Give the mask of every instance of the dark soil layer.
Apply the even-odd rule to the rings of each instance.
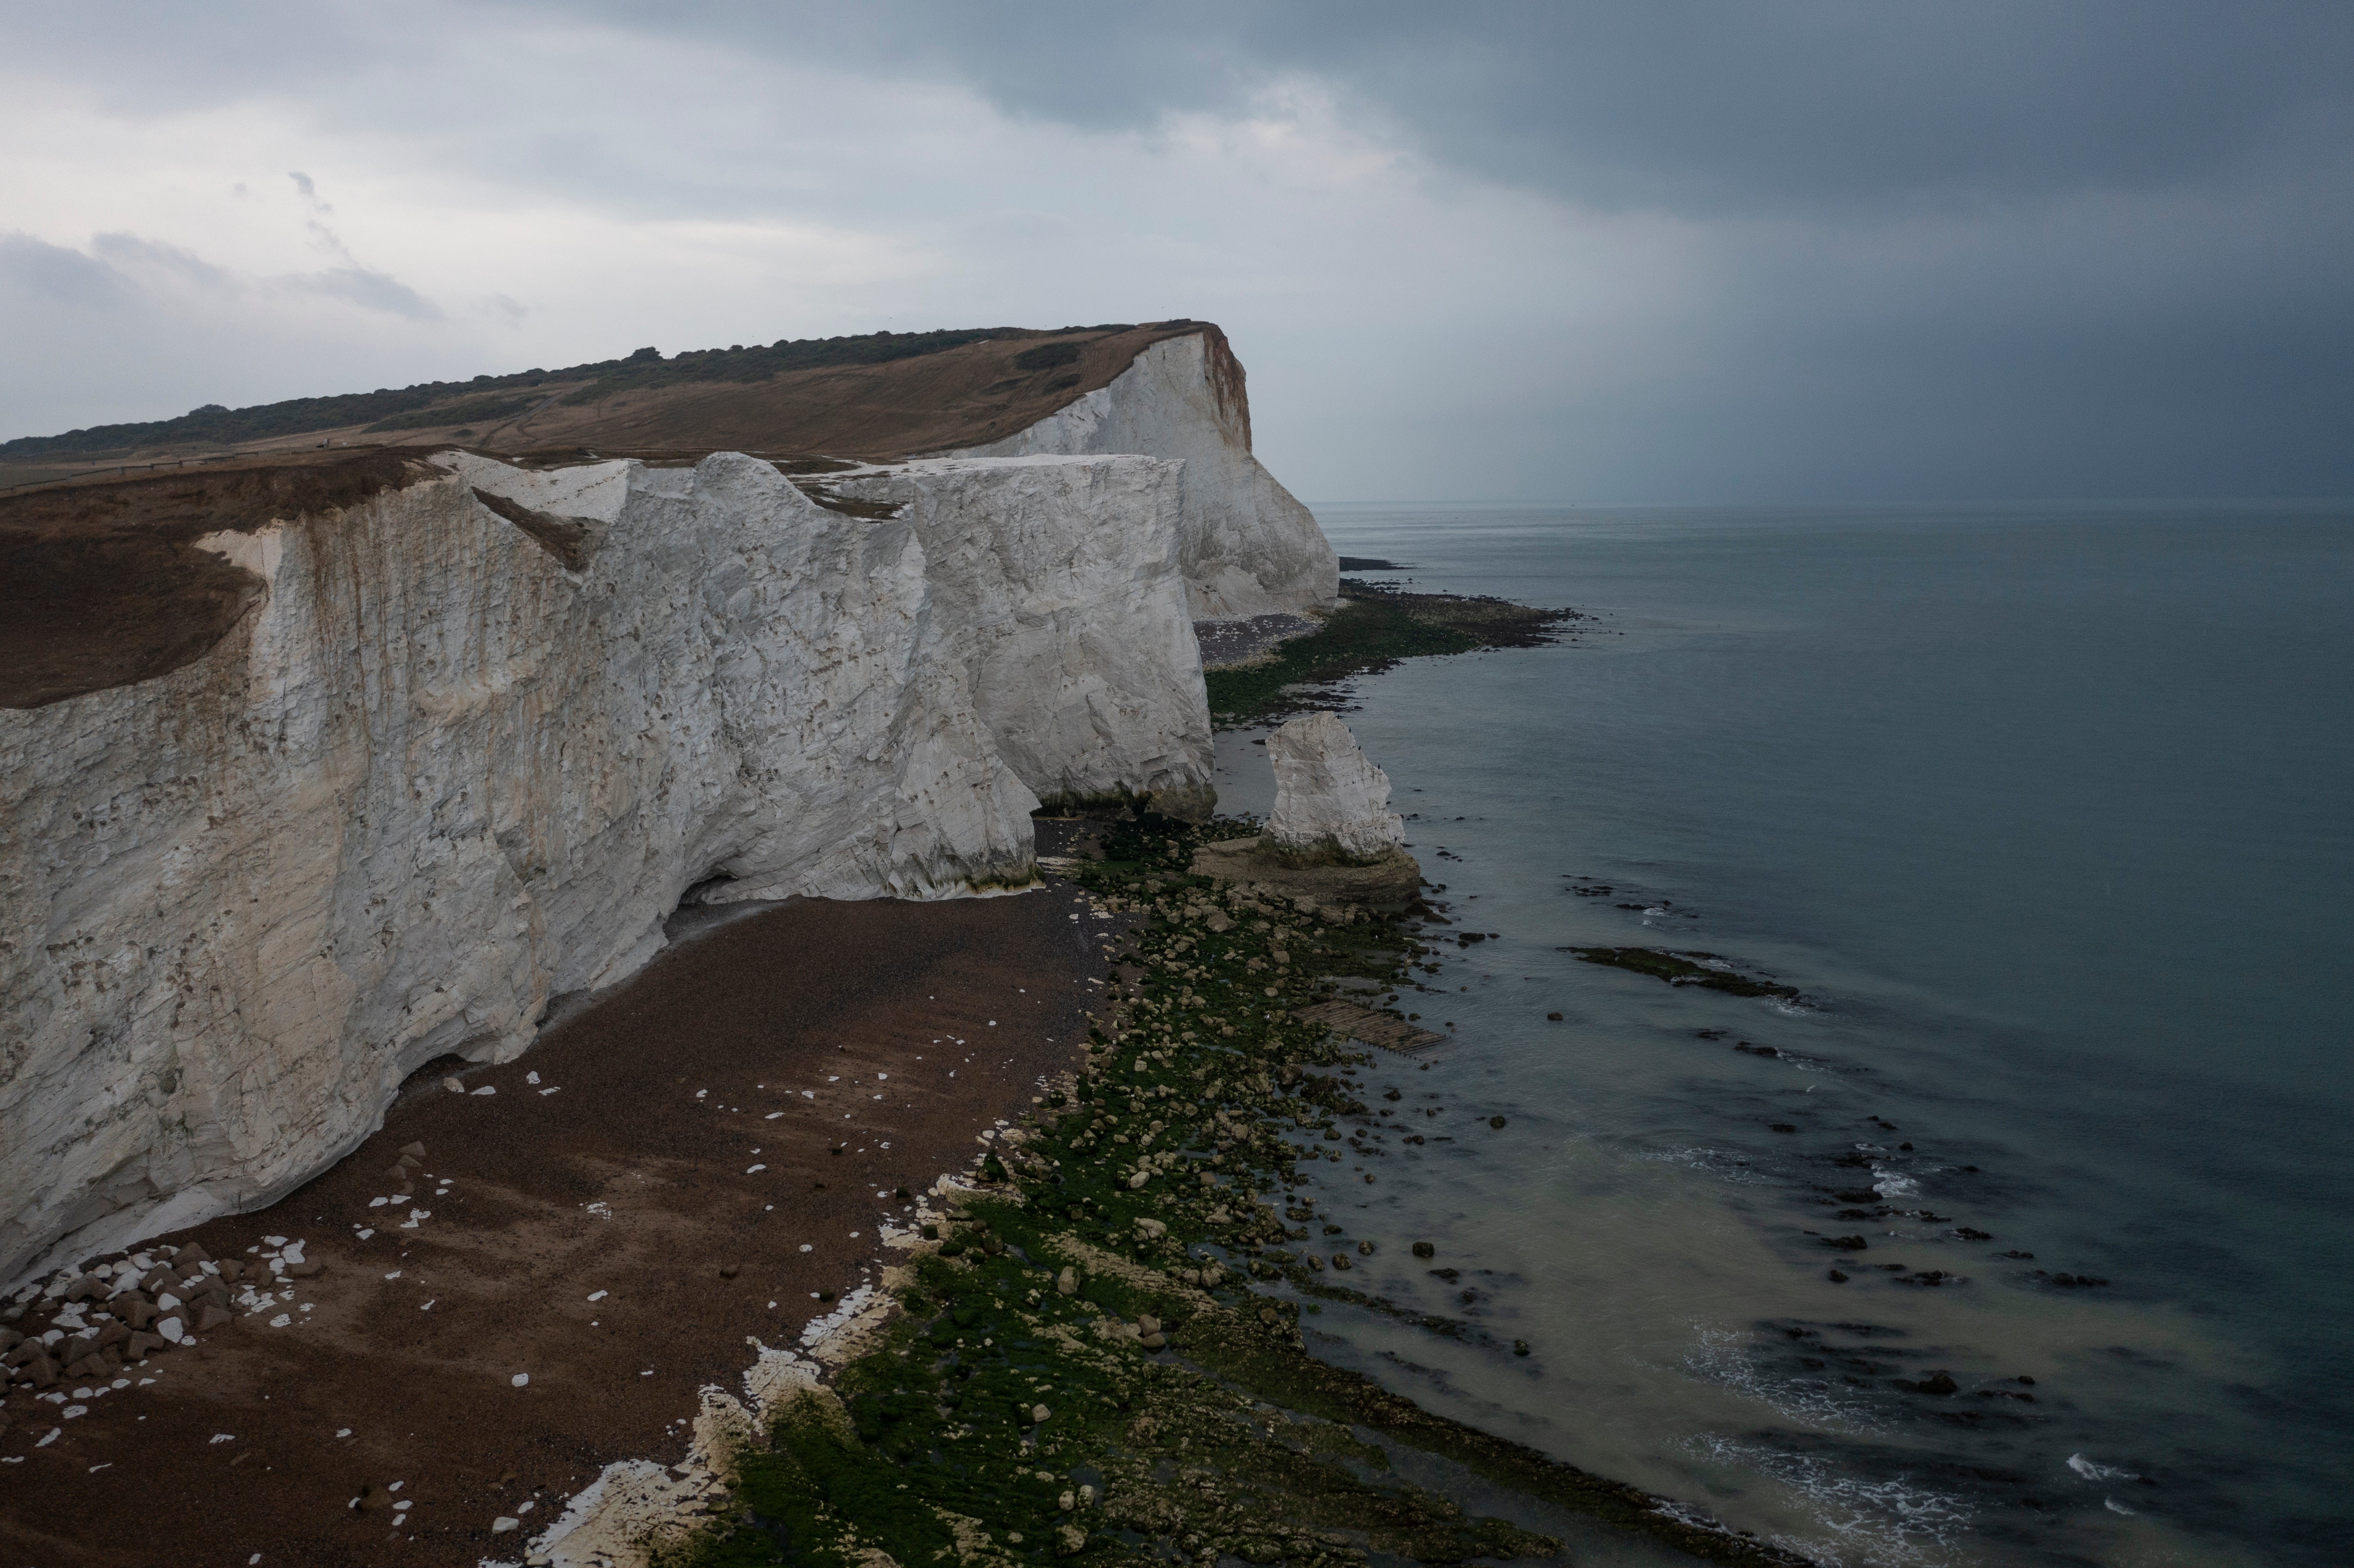
[[[968,1166],[979,1130],[1032,1107],[1038,1076],[1078,1061],[1092,957],[1066,892],[928,904],[796,902],[726,925],[671,952],[505,1066],[462,1069],[463,1096],[440,1087],[444,1065],[422,1073],[359,1150],[269,1211],[216,1221],[167,1239],[245,1263],[269,1235],[302,1239],[325,1272],[300,1284],[284,1329],[251,1313],[122,1371],[133,1386],[88,1399],[78,1419],[19,1386],[1,1405],[0,1558],[11,1564],[270,1563],[472,1563],[510,1556],[610,1460],[683,1458],[701,1384],[734,1385],[753,1355],[748,1335],[782,1346],[878,1261],[877,1219],[907,1213],[894,1195]],[[427,1150],[415,1181],[388,1174],[409,1142]],[[522,1518],[525,1535],[492,1536],[499,1515]]]
[[[1324,1233],[1311,1252],[1312,1203],[1292,1193],[1306,1163],[1405,1132],[1383,1108],[1373,1060],[1296,1012],[1329,991],[1329,971],[1400,978],[1421,946],[1415,919],[1299,909],[1183,873],[1197,845],[1235,825],[1192,829],[1150,818],[1106,832],[1103,861],[1077,873],[1108,908],[1145,916],[1132,946],[1114,952],[1122,999],[1090,1033],[1087,1067],[1060,1084],[922,1250],[881,1338],[827,1385],[792,1396],[760,1445],[738,1456],[721,1516],[665,1543],[658,1560],[671,1564],[1010,1564],[1059,1560],[1129,1568],[1182,1561],[1331,1568],[1404,1559],[1428,1563],[1557,1555],[1560,1544],[1397,1478],[1390,1456],[1402,1447],[1442,1455],[1498,1488],[1637,1531],[1715,1563],[1788,1565],[1789,1554],[1665,1511],[1657,1499],[1440,1417],[1308,1353],[1299,1329],[1299,1296],[1345,1299],[1439,1331],[1483,1340],[1476,1327],[1410,1312],[1329,1281],[1385,1241]],[[1455,1128],[1501,1137],[1495,1118]]]
[[[1703,960],[1717,959],[1718,955],[1703,952],[1672,952],[1662,949],[1640,948],[1581,947],[1562,948],[1586,962],[1624,969],[1678,985],[1693,985],[1742,996],[1774,996],[1796,1000],[1800,994],[1795,988],[1739,974],[1731,970],[1709,967]]]
[[[1495,599],[1405,593],[1350,579],[1341,583],[1343,604],[1313,633],[1283,642],[1272,662],[1205,672],[1209,705],[1214,719],[1225,725],[1279,718],[1290,713],[1331,705],[1315,693],[1287,688],[1324,684],[1388,668],[1405,658],[1464,652],[1484,648],[1541,646],[1556,641],[1562,628],[1582,617],[1571,610],[1534,609]]]
[[[271,523],[344,508],[435,472],[399,450],[378,449],[275,461],[259,461],[101,483],[69,484],[0,497],[0,707],[26,708],[168,673],[207,652],[260,592],[260,579],[192,542],[216,532],[252,532]]]

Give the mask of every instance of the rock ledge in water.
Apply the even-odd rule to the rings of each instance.
[[[1418,862],[1400,849],[1362,865],[1340,863],[1336,856],[1320,864],[1271,844],[1264,836],[1256,835],[1202,845],[1195,853],[1191,868],[1193,874],[1248,885],[1267,894],[1309,903],[1306,906],[1320,909],[1351,905],[1396,905],[1413,899],[1422,885]]]

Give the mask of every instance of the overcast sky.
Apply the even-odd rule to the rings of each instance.
[[[0,436],[616,355],[875,330],[1204,317],[1225,324],[1249,369],[1261,456],[1306,499],[1799,502],[2354,493],[2354,5],[1972,0],[1623,0],[1619,3],[784,3],[5,4],[0,20]]]

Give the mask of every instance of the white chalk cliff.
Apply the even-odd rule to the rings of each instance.
[[[1134,453],[1182,461],[1181,559],[1194,620],[1233,619],[1338,605],[1338,558],[1310,514],[1253,456],[1241,369],[1220,341],[1195,333],[1151,344],[1119,377],[1010,438],[948,456],[1011,456]]]
[[[1188,535],[1189,518],[1213,515],[1190,454],[1082,455],[918,463],[861,485],[903,512],[879,522],[820,508],[766,463],[724,452],[685,470],[609,461],[538,473],[456,454],[438,472],[351,506],[207,539],[264,588],[220,642],[175,673],[0,715],[0,1283],[291,1191],[372,1131],[403,1076],[440,1054],[504,1061],[527,1046],[554,997],[612,984],[648,960],[681,898],[939,896],[1028,880],[1037,798],[1152,789],[1172,803],[1207,804],[1211,742],[1187,607],[1189,559],[1223,561],[1296,602],[1331,577],[1304,536]],[[1204,592],[1221,606],[1250,599],[1221,566]]]
[[[967,663],[979,715],[1005,762],[1043,800],[1078,802],[1127,791],[1151,792],[1156,807],[1177,816],[1205,817],[1214,802],[1212,744],[1202,686],[1200,654],[1182,604],[1181,463],[1146,457],[921,460],[872,476],[850,475],[828,485],[838,494],[896,504],[924,546],[938,604]]]

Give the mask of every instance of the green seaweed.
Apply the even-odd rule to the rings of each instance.
[[[967,889],[978,893],[1031,887],[1039,884],[1040,874],[1034,861],[1026,861],[1018,865],[993,872],[967,876],[964,881]]]
[[[1404,594],[1344,581],[1341,607],[1325,618],[1317,630],[1282,642],[1265,662],[1207,670],[1205,679],[1210,710],[1221,726],[1272,718],[1311,705],[1309,695],[1289,689],[1377,672],[1407,658],[1462,653],[1485,647],[1536,645],[1550,641],[1553,627],[1574,617],[1568,611],[1538,609],[1493,599]]]

